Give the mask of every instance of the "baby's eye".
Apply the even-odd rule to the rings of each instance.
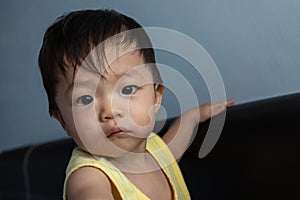
[[[123,87],[121,93],[124,95],[130,95],[134,93],[138,88],[137,86],[133,85],[127,85],[129,86],[125,86],[124,89]]]
[[[93,100],[93,97],[89,95],[86,95],[82,96],[76,99],[76,103],[79,105],[86,105],[90,104]]]

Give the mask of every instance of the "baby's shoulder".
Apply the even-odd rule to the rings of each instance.
[[[74,171],[70,176],[67,183],[67,193],[68,199],[92,199],[96,197],[98,198],[101,197],[101,199],[113,199],[113,197],[111,191],[111,186],[110,181],[104,172],[94,167],[93,167],[85,166],[87,167],[82,167]]]

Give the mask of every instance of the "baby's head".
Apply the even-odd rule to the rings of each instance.
[[[119,156],[116,146],[123,150],[132,152],[139,151],[144,147],[146,138],[152,130],[155,120],[155,115],[161,103],[163,92],[163,87],[159,72],[156,66],[154,52],[150,40],[145,32],[137,22],[130,18],[115,11],[109,10],[86,10],[72,12],[59,18],[54,24],[49,27],[45,34],[39,57],[39,63],[44,85],[48,98],[50,115],[54,116],[80,147],[92,153],[110,156]]]

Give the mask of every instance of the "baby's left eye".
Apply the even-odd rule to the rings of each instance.
[[[124,89],[123,87],[121,93],[124,95],[130,95],[134,93],[138,88],[138,86],[132,85],[127,85],[129,86],[125,86]]]

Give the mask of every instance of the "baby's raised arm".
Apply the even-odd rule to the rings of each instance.
[[[230,106],[234,104],[234,100],[227,100],[229,101],[224,101],[216,103],[207,103],[199,106],[184,113],[178,118],[174,122],[166,133],[163,137],[163,139],[168,145],[177,160],[179,160],[186,148],[188,144],[189,144],[194,132],[194,130],[198,123],[204,122],[210,118],[223,112],[226,108],[226,107]]]

